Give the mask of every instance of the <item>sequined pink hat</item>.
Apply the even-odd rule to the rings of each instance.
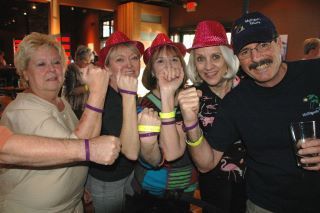
[[[213,46],[219,46],[224,45],[230,47],[230,46],[227,39],[226,32],[222,24],[216,21],[207,20],[205,21],[201,21],[197,26],[194,39],[193,42],[192,47],[186,50],[189,52],[194,49],[199,48]]]
[[[186,53],[186,49],[185,46],[181,43],[176,43],[171,40],[170,39],[168,36],[163,33],[159,33],[155,38],[152,43],[150,47],[146,49],[143,55],[143,59],[146,65],[157,48],[167,45],[173,46],[177,48],[184,57]]]

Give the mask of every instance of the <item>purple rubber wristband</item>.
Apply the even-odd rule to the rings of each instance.
[[[161,124],[164,125],[171,125],[176,123],[176,121],[174,120],[172,121],[161,121]]]
[[[133,95],[137,95],[137,92],[133,91],[126,90],[118,88],[118,90],[121,94],[122,93]]]
[[[140,133],[139,136],[140,138],[147,137],[155,136],[159,134],[160,133],[155,132],[151,132],[149,133]]]
[[[190,126],[188,126],[188,127],[183,124],[183,128],[184,132],[185,132],[189,131],[193,129],[197,126],[198,126],[199,122],[197,121],[196,123]]]
[[[85,104],[85,107],[91,110],[99,113],[103,113],[105,111],[102,109],[100,109],[92,106],[88,104]]]
[[[85,144],[85,149],[86,157],[86,161],[90,161],[90,153],[89,140],[87,139],[84,140]]]

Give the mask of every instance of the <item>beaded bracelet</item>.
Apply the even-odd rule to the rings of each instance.
[[[147,137],[156,136],[160,133],[154,132],[151,132],[147,133],[140,133],[139,136],[140,138]]]
[[[90,151],[89,140],[88,139],[84,139],[85,146],[86,160],[86,161],[90,161]]]
[[[141,132],[160,132],[160,126],[143,125],[138,125],[138,131]]]
[[[175,118],[175,111],[173,111],[171,112],[166,113],[160,112],[159,111],[159,115],[161,119],[166,119]]]
[[[189,146],[193,147],[197,147],[198,146],[202,143],[204,138],[202,130],[201,131],[201,136],[195,141],[189,141],[187,138],[186,142]]]
[[[194,123],[194,124],[190,126],[185,126],[183,123],[182,127],[184,131],[185,132],[189,131],[193,129],[198,126],[199,123],[197,119],[196,123]]]
[[[85,107],[91,110],[99,113],[103,113],[105,111],[102,109],[100,109],[92,106],[88,104],[85,104]]]
[[[137,95],[137,92],[135,91],[131,91],[118,88],[118,91],[121,93],[133,95]]]

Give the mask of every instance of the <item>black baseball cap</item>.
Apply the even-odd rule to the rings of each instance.
[[[243,47],[251,43],[267,42],[272,40],[278,37],[278,34],[276,30],[275,26],[271,20],[260,12],[253,12],[251,13],[245,14],[234,22],[232,29],[232,44],[235,54],[238,54]]]

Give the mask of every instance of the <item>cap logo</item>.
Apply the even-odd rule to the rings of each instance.
[[[249,23],[249,25],[252,25],[261,24],[261,18],[249,18],[251,19],[247,19],[243,20],[246,22],[244,23]]]
[[[237,27],[236,25],[234,29],[236,33],[237,34],[245,30],[244,26],[242,25],[237,25]]]

